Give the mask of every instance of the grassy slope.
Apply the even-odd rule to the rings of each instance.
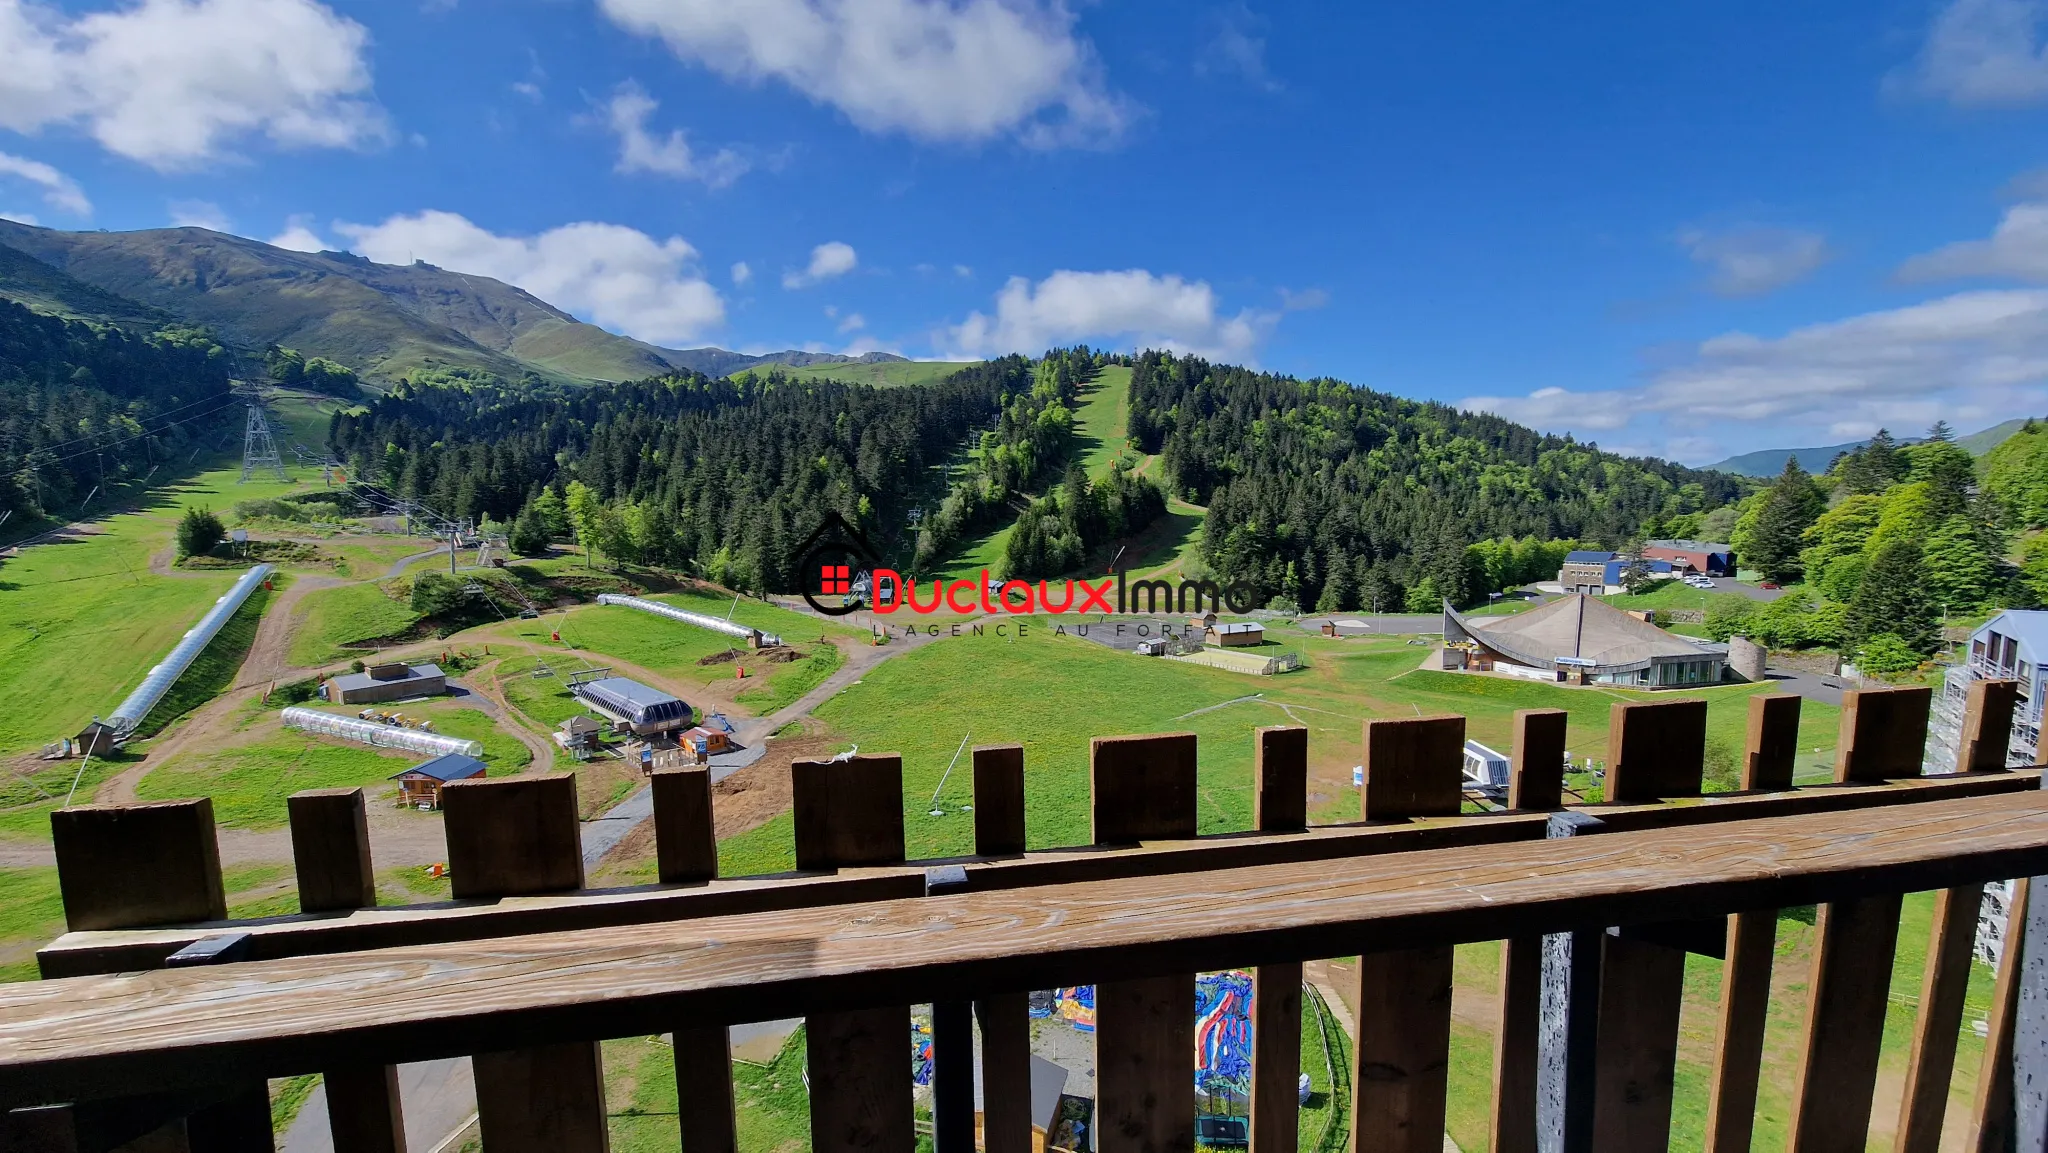
[[[971,820],[954,810],[971,800],[970,777],[956,766],[940,799],[947,817],[928,816],[934,791],[963,736],[972,744],[1018,742],[1027,748],[1027,830],[1033,848],[1088,842],[1087,741],[1099,735],[1193,730],[1200,738],[1200,819],[1203,833],[1245,829],[1251,825],[1252,732],[1257,726],[1290,722],[1284,703],[1311,729],[1311,763],[1348,781],[1363,719],[1446,712],[1466,715],[1471,737],[1508,749],[1515,709],[1558,706],[1569,711],[1573,751],[1603,750],[1610,706],[1619,700],[1651,699],[1643,695],[1415,670],[1427,649],[1383,640],[1335,640],[1303,634],[1284,638],[1313,663],[1305,672],[1274,678],[1254,678],[1189,664],[1140,658],[1067,634],[1042,619],[1029,623],[1024,636],[984,634],[937,643],[879,666],[816,711],[839,737],[866,750],[900,752],[904,755],[907,840],[912,857],[968,852],[972,842]],[[788,814],[722,846],[722,872],[765,872],[788,868],[793,860]],[[1759,686],[1709,688],[1710,739],[1732,751],[1741,747],[1748,698]],[[1831,749],[1837,710],[1809,702],[1803,716],[1802,745]],[[1317,820],[1355,817],[1356,795],[1345,789],[1320,796]],[[1264,699],[1188,714],[1255,693]]]
[[[1125,448],[1130,368],[1119,366],[1104,367],[1098,379],[1082,389],[1076,413],[1076,446],[1082,464],[1090,476],[1098,479],[1107,473],[1110,462],[1120,454],[1134,463],[1140,459]],[[1015,518],[1011,517],[984,535],[963,541],[938,572],[942,579],[976,578],[982,569],[995,570],[1005,553]],[[1154,528],[1161,538],[1184,538],[1190,527],[1170,514],[1166,524]],[[1148,553],[1156,547],[1148,542],[1144,547]]]
[[[108,714],[234,581],[237,570],[202,571],[160,579],[149,572],[150,555],[169,546],[175,521],[184,506],[201,505],[223,510],[239,498],[284,496],[298,486],[256,480],[238,486],[239,468],[218,468],[148,495],[142,511],[113,516],[95,524],[96,535],[31,547],[0,565],[0,695],[10,706],[0,713],[0,754],[20,751],[76,732],[93,714]]]
[[[829,380],[885,386],[903,386],[935,382],[977,362],[912,361],[892,362],[816,364],[806,366],[764,365],[742,371],[764,376],[769,372],[778,370],[790,378],[798,380]]]
[[[362,655],[361,650],[345,647],[404,632],[419,619],[406,602],[391,598],[378,583],[365,583],[318,590],[306,595],[299,605],[301,621],[293,633],[289,656],[294,666],[313,666]]]

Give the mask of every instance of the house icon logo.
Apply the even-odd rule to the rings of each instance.
[[[846,616],[868,605],[872,599],[872,572],[877,563],[877,554],[865,536],[832,510],[797,549],[797,559],[793,572],[801,596],[813,609],[827,616]]]

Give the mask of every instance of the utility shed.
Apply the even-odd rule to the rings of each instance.
[[[486,776],[486,767],[483,762],[461,754],[449,753],[420,763],[390,778],[399,782],[401,801],[406,806],[426,805],[437,810],[441,804],[442,786],[449,782]]]
[[[391,663],[371,666],[363,672],[340,675],[328,680],[321,690],[328,702],[338,704],[365,704],[442,694],[447,691],[445,673],[435,664],[410,665]]]
[[[609,677],[577,686],[574,691],[577,698],[613,723],[615,730],[627,731],[639,737],[690,727],[694,715],[687,703],[665,692],[623,677]]]

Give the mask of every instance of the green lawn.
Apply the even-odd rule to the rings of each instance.
[[[1570,713],[1570,749],[1604,759],[1609,712],[1616,701],[1664,699],[1647,693],[1568,688],[1534,682],[1417,670],[1426,649],[1377,638],[1337,640],[1304,634],[1285,638],[1312,662],[1303,672],[1268,678],[1138,657],[1073,636],[1057,635],[1046,617],[1029,621],[1025,635],[952,637],[882,664],[816,711],[838,739],[866,751],[899,751],[905,758],[906,841],[913,858],[970,852],[972,821],[958,807],[971,802],[971,776],[963,757],[937,800],[948,815],[931,817],[934,791],[964,736],[973,744],[1021,742],[1026,748],[1027,835],[1034,849],[1088,842],[1088,744],[1093,736],[1178,731],[1198,733],[1199,823],[1203,833],[1245,829],[1251,825],[1252,733],[1260,725],[1305,723],[1311,731],[1311,763],[1344,773],[1358,759],[1361,723],[1370,718],[1453,712],[1467,716],[1469,736],[1504,750],[1510,748],[1513,712],[1521,708],[1558,707]],[[787,814],[721,845],[721,871],[733,874],[778,871],[792,866],[791,823]],[[1693,694],[1709,700],[1709,745],[1724,754],[1727,777],[1743,742],[1748,697],[1770,686],[1712,687]],[[1807,701],[1800,730],[1805,760],[1824,762],[1833,746],[1838,710]],[[1312,807],[1317,820],[1356,819],[1356,791],[1343,787]],[[1263,698],[1210,708],[1255,693]]]
[[[742,601],[735,611],[730,602],[690,592],[656,598],[690,610],[725,617],[729,609],[737,622],[778,634],[786,644],[811,653],[809,658],[777,665],[757,660],[750,655],[737,661],[702,665],[699,660],[739,645],[734,638],[628,607],[587,605],[537,619],[485,627],[481,632],[507,637],[545,653],[555,632],[566,646],[619,658],[689,687],[734,678],[734,663],[743,665],[756,685],[739,693],[739,703],[758,714],[773,711],[809,690],[843,662],[837,647],[817,643],[820,635],[865,636],[863,632],[756,601]],[[546,704],[548,696],[567,698],[565,684],[543,680],[528,683],[513,700],[537,719],[557,723],[568,715],[565,703]],[[553,654],[547,661],[559,674],[580,667],[576,658]],[[527,673],[534,666],[523,656],[508,671]]]
[[[678,1096],[672,1048],[659,1038],[630,1038],[603,1043],[610,1146],[617,1153],[674,1153],[681,1148],[677,1122]],[[808,1095],[804,1084],[805,1042],[801,1027],[788,1040],[772,1063],[763,1067],[738,1060],[732,1064],[738,1148],[766,1153],[805,1153],[810,1147]],[[903,1047],[908,1061],[908,1036]]]
[[[136,790],[141,801],[212,797],[215,820],[220,826],[255,829],[279,828],[286,824],[286,797],[304,789],[363,786],[373,795],[382,791],[389,777],[422,758],[413,753],[348,744],[285,730],[265,738],[182,757],[143,776]]]
[[[216,467],[142,494],[140,511],[112,515],[95,523],[93,535],[31,546],[0,564],[0,698],[9,706],[0,713],[0,755],[23,751],[77,732],[93,715],[107,715],[239,576],[240,568],[157,577],[150,572],[151,555],[169,548],[175,521],[185,506],[206,506],[224,514],[236,500],[279,497],[304,490],[304,484],[256,480],[239,485],[239,463],[222,454]],[[277,407],[296,420],[304,405],[287,400]]]
[[[390,597],[380,584],[372,582],[316,590],[305,595],[298,605],[300,622],[293,633],[289,656],[293,666],[312,667],[363,655],[363,649],[344,648],[404,632],[420,619],[407,602]]]

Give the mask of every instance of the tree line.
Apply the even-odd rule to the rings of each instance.
[[[1812,477],[1791,458],[1775,481],[1743,504],[1730,540],[1744,566],[1789,589],[1768,606],[1722,601],[1708,610],[1707,631],[1722,639],[1739,631],[1775,647],[1820,646],[1852,654],[1865,672],[1905,672],[1938,647],[1942,620],[2006,606],[2033,607],[2048,591],[2048,552],[2029,547],[2033,572],[2006,559],[2009,546],[2048,506],[2036,506],[2026,480],[2043,439],[2030,433],[2010,449],[1995,449],[1986,463],[1995,479],[1979,483],[1977,463],[1942,421],[1919,443],[1901,445],[1886,429],[1855,450],[1838,455],[1824,474]]]
[[[1624,458],[1566,437],[1549,436],[1496,417],[1398,397],[1328,379],[1301,380],[1152,351],[1135,360],[1128,427],[1142,451],[1157,454],[1174,496],[1208,508],[1201,553],[1202,565],[1223,582],[1249,581],[1263,597],[1329,612],[1403,606],[1434,612],[1444,600],[1462,606],[1528,580],[1554,578],[1563,553],[1574,541],[1619,548],[1653,528],[1694,525],[1745,494],[1741,479],[1652,459]]]
[[[602,557],[688,570],[733,588],[760,591],[790,587],[793,553],[827,511],[836,511],[885,550],[910,548],[907,512],[935,496],[937,468],[956,452],[966,431],[1006,420],[1037,381],[1031,362],[1014,356],[969,367],[935,384],[899,388],[793,379],[778,371],[734,381],[684,373],[637,382],[589,387],[510,387],[479,377],[405,385],[359,412],[338,414],[331,425],[331,445],[359,470],[372,470],[392,490],[456,519],[485,518],[511,524],[513,547],[536,553],[551,539],[571,536]],[[1006,457],[1014,463],[1030,440],[1021,428]]]
[[[141,334],[115,326],[40,314],[12,301],[0,300],[0,508],[30,519],[70,514],[94,488],[140,478],[157,466],[181,460],[201,438],[216,434],[232,405],[230,378],[232,358],[207,329],[172,326]]]

